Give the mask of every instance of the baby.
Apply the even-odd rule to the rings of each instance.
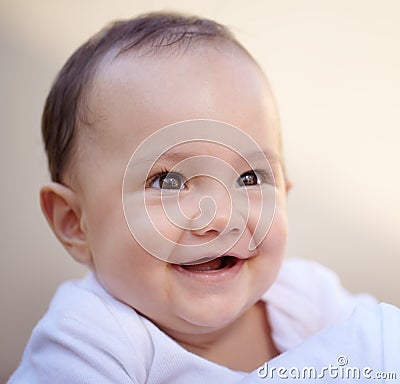
[[[321,345],[320,338],[313,344],[314,334],[349,317],[356,307],[375,308],[373,299],[367,296],[352,296],[342,288],[334,274],[315,263],[292,259],[283,261],[287,236],[285,197],[291,186],[285,173],[278,115],[271,90],[261,68],[226,28],[210,20],[176,14],[156,13],[116,23],[96,35],[76,51],[61,70],[48,97],[43,116],[43,134],[52,180],[41,189],[42,209],[55,235],[75,260],[88,266],[90,272],[84,280],[64,283],[58,290],[47,313],[34,330],[19,367],[9,383],[217,383],[255,382],[265,377],[265,361],[288,362],[283,356],[318,355]],[[345,334],[342,327],[332,333]]]

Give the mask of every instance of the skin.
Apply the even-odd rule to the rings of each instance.
[[[103,64],[97,75],[89,99],[89,106],[93,119],[93,126],[84,128],[80,138],[85,144],[74,167],[74,183],[68,186],[52,183],[45,185],[41,191],[42,209],[55,233],[71,255],[94,270],[98,279],[108,292],[150,319],[185,348],[210,360],[236,370],[251,371],[278,353],[271,339],[265,304],[259,301],[261,296],[273,283],[281,266],[287,237],[287,229],[285,199],[288,185],[285,181],[280,160],[280,142],[277,115],[270,90],[262,73],[255,63],[236,48],[217,49],[207,48],[192,51],[176,57],[143,57],[125,56]],[[276,181],[276,213],[268,235],[255,251],[250,252],[246,246],[254,230],[256,213],[259,208],[256,196],[251,201],[249,219],[242,237],[232,250],[245,259],[234,277],[202,281],[180,272],[175,267],[148,254],[133,238],[126,223],[121,198],[121,189],[125,168],[134,149],[148,136],[164,126],[180,121],[199,118],[223,121],[238,127],[268,150]],[[152,218],[165,236],[175,241],[196,244],[218,237],[227,224],[228,218],[223,195],[219,192],[217,183],[207,182],[203,186],[217,201],[216,216],[210,224],[201,230],[180,230],[166,221],[160,206],[159,190],[147,186]],[[201,154],[214,155],[232,165],[237,160],[233,152],[201,143],[188,143],[184,148],[189,156]],[[191,211],[190,199],[184,199],[184,194],[190,193],[191,187],[181,195],[187,212]],[[144,185],[146,181],[138,177],[139,184]],[[239,173],[245,169],[240,164],[237,168]]]

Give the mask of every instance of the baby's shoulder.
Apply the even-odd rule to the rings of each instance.
[[[83,280],[66,282],[60,286],[50,305],[48,314],[56,326],[61,329],[65,326],[81,329],[84,334],[93,336],[93,342],[100,343],[107,343],[107,348],[115,356],[119,355],[123,359],[124,354],[129,351],[129,361],[132,361],[132,356],[140,359],[146,357],[151,358],[153,344],[144,324],[145,319],[132,308],[111,296],[98,282],[94,274],[90,272]]]
[[[103,383],[107,382],[130,383],[145,380],[146,374],[152,359],[153,345],[142,319],[134,310],[113,298],[101,288],[92,274],[81,281],[70,281],[61,285],[54,296],[47,312],[34,329],[25,351],[20,365],[10,382],[56,382],[61,383],[80,382],[86,377],[92,377],[94,382]]]
[[[369,295],[363,294],[352,294],[343,287],[336,273],[314,261],[295,258],[290,258],[285,261],[277,278],[272,287],[267,291],[263,297],[267,304],[274,340],[283,351],[291,348],[322,329],[349,317],[357,306],[369,306],[376,303],[375,299]]]
[[[143,327],[141,317],[130,307],[116,299],[106,292],[102,286],[97,281],[93,273],[89,273],[84,279],[68,281],[60,285],[55,294],[51,302],[48,310],[43,320],[52,321],[57,324],[59,321],[68,320],[75,322],[83,327],[88,326],[92,328],[97,328],[103,332],[110,328],[114,334],[127,333],[124,338],[133,336],[132,332],[128,332],[127,325],[135,325],[136,330]],[[125,324],[128,320],[132,324]]]

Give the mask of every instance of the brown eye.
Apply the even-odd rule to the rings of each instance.
[[[260,176],[257,171],[252,170],[247,172],[243,173],[238,180],[238,185],[241,186],[251,186],[260,185],[262,181]]]
[[[164,172],[154,177],[150,186],[152,188],[164,189],[171,190],[180,190],[185,188],[185,180],[183,176],[178,173],[172,172]]]

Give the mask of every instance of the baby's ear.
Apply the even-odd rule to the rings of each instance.
[[[286,194],[288,194],[291,189],[292,189],[293,185],[290,179],[285,178],[285,186]]]
[[[40,191],[40,200],[42,210],[49,224],[56,236],[66,249],[71,256],[77,261],[84,264],[90,265],[92,261],[90,249],[89,245],[87,241],[87,237],[82,225],[82,212],[79,199],[77,193],[73,191],[69,188],[59,183],[51,182],[44,185]]]

